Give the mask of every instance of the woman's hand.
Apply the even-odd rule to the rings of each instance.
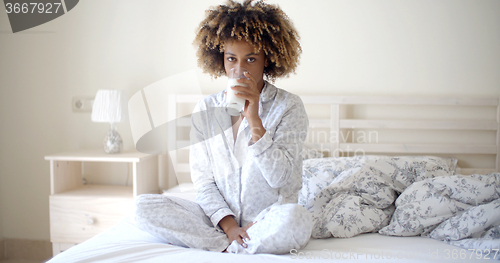
[[[260,94],[263,88],[263,86],[259,88],[256,79],[248,72],[243,73],[249,79],[238,79],[237,82],[246,84],[250,87],[238,86],[234,86],[233,89],[239,92],[236,96],[242,98],[246,100],[245,108],[242,114],[247,120],[249,124],[252,137],[252,141],[255,143],[264,135],[266,131],[263,126],[260,118],[258,114],[259,106]]]
[[[240,227],[238,226],[229,228],[227,233],[226,234],[228,237],[230,243],[232,243],[234,239],[235,240],[241,245],[246,248],[247,246],[246,242],[250,239],[246,231],[253,223],[249,223],[248,225],[244,227]]]
[[[247,229],[253,225],[253,223],[246,224],[248,225],[244,227],[239,227],[239,226],[236,222],[232,216],[225,216],[219,223],[219,224],[226,234],[230,243],[231,243],[235,240],[241,245],[246,248],[247,246],[245,242],[250,239],[246,231]]]
[[[244,72],[244,75],[249,79],[242,78],[237,80],[238,83],[243,83],[248,85],[248,87],[240,86],[234,86],[233,89],[239,92],[236,96],[242,98],[246,100],[245,106],[242,115],[248,119],[252,119],[259,118],[258,114],[260,93],[263,87],[257,88],[257,82],[253,76],[248,72]]]

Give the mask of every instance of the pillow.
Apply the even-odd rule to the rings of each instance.
[[[445,221],[451,217],[461,215],[470,208],[479,205],[487,203],[500,197],[499,191],[500,187],[494,174],[488,175],[473,175],[469,176],[459,175],[435,177],[416,182],[409,186],[397,199],[395,203],[396,209],[388,226],[383,228],[378,232],[381,234],[399,236],[427,235],[443,222],[448,222],[447,225],[443,225],[442,229],[447,229],[458,228],[457,220]],[[438,236],[438,234],[443,235],[440,231],[433,234]],[[469,224],[468,227],[472,228],[474,224]],[[453,236],[450,232],[445,235]]]
[[[485,238],[500,239],[500,199],[495,200],[485,204],[472,207],[462,214],[455,215],[442,223],[429,234],[431,238],[443,241],[456,241],[472,237],[479,238]],[[495,229],[495,231],[489,231]]]
[[[366,162],[381,157],[373,156],[357,156],[353,157],[335,157],[321,158],[307,159],[303,161],[302,188],[299,193],[298,204],[305,205],[308,203],[325,187],[331,184],[337,178],[342,178],[350,175],[359,170]]]
[[[387,175],[386,179],[388,183],[390,183],[394,190],[399,193],[403,192],[407,187],[416,182],[429,178],[444,176],[450,176],[454,174],[457,160],[452,158],[444,158],[432,156],[402,156],[388,157],[386,156],[378,162],[372,166]]]
[[[406,187],[416,181],[422,180],[426,178],[453,174],[456,168],[457,160],[452,158],[446,158],[431,156],[399,156],[393,157],[385,156],[363,155],[365,156],[319,158],[307,159],[303,161],[302,188],[299,193],[298,203],[302,205],[308,204],[322,189],[331,184],[356,172],[367,163],[382,159],[387,159],[391,166],[396,167],[397,173],[392,175],[393,178],[397,178],[402,182],[398,182],[399,187],[398,192],[402,192]]]

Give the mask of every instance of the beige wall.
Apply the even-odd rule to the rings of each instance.
[[[90,113],[73,113],[70,104],[72,96],[93,96],[99,88],[117,88],[127,90],[129,96],[155,81],[196,67],[195,50],[191,44],[195,29],[208,6],[225,2],[212,0],[172,1],[167,0],[145,1],[80,1],[75,8],[62,17],[24,32],[12,34],[4,8],[0,9],[0,237],[11,238],[49,239],[48,197],[49,193],[49,166],[42,156],[59,151],[99,147],[108,125],[90,122]],[[276,82],[278,86],[300,94],[382,95],[481,96],[500,97],[500,49],[500,0],[411,0],[407,1],[337,0],[274,0],[287,12],[294,22],[302,37],[303,56],[296,76]],[[204,94],[222,90],[221,81],[213,81],[199,73]],[[126,123],[117,125],[127,149],[133,148],[130,129]]]

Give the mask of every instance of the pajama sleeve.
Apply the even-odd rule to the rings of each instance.
[[[284,110],[281,119],[276,127],[266,127],[267,131],[258,141],[249,146],[249,152],[253,155],[260,170],[269,185],[274,188],[278,188],[287,184],[292,176],[296,177],[301,175],[302,163],[301,154],[303,142],[307,139],[308,118],[301,100],[298,96],[291,94],[286,105],[287,110]],[[292,180],[300,180],[300,178],[292,178]]]
[[[191,118],[191,127],[190,138],[191,142],[189,160],[192,180],[197,191],[196,201],[210,219],[214,227],[222,232],[222,230],[218,224],[221,219],[229,215],[235,216],[233,212],[232,212],[218,188],[213,173],[211,159],[207,147],[208,141],[210,128],[203,117],[208,112],[204,110],[196,112],[199,107],[198,105]]]

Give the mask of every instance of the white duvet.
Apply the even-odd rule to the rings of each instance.
[[[378,232],[385,235],[400,236],[426,236],[465,248],[484,252],[500,258],[500,173],[467,176],[454,174],[456,160],[436,157],[366,157],[312,159],[304,161],[303,187],[299,200],[313,215],[313,238],[352,237],[363,233]]]

